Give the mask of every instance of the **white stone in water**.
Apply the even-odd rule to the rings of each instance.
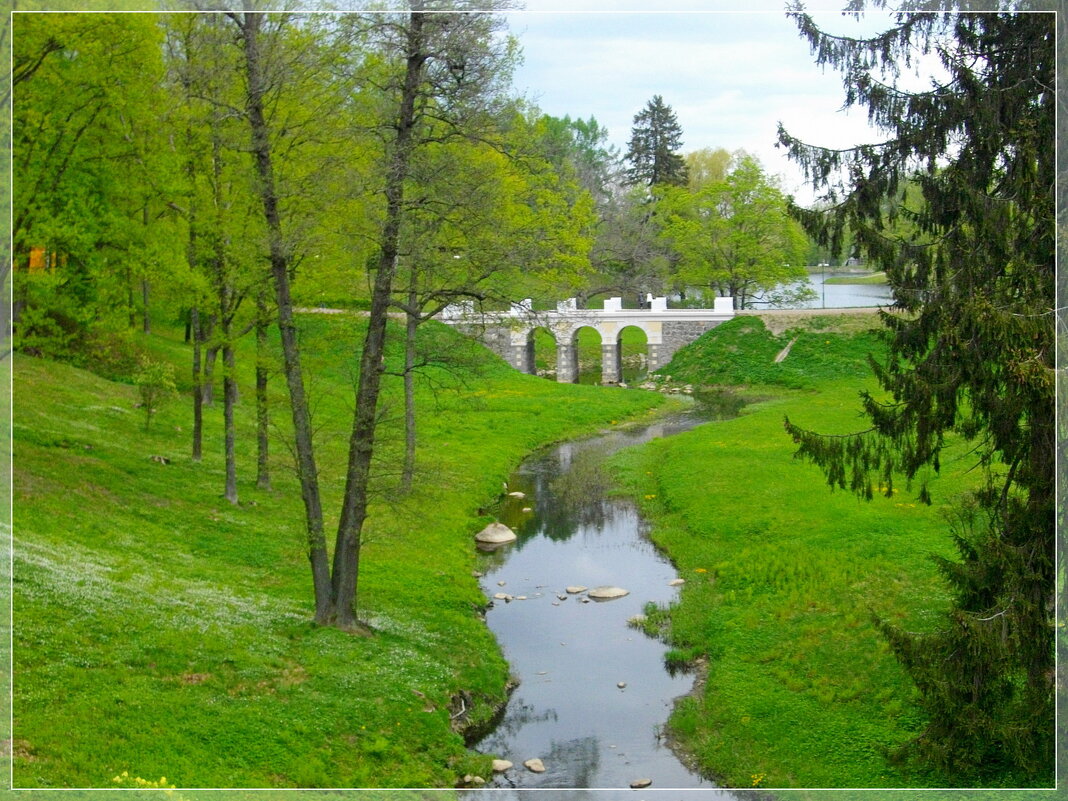
[[[526,497],[525,493],[518,491],[514,491],[509,493],[508,492],[509,497],[517,498],[518,499],[522,499]]]
[[[477,542],[488,544],[501,544],[511,542],[517,540],[517,535],[508,527],[498,522],[495,522],[490,524],[475,536]]]
[[[569,594],[576,594],[584,592],[588,589],[584,586],[568,586],[565,591]]]
[[[685,579],[680,578],[676,578],[668,583],[668,586],[679,586],[685,584]]]
[[[629,591],[620,587],[608,586],[602,586],[589,591],[588,596],[596,600],[607,600],[619,598],[628,595]]]
[[[504,593],[496,593],[493,597],[497,600],[510,600],[511,596]]]
[[[617,683],[617,687],[620,689],[625,689],[627,685],[627,683],[623,681],[621,681]]]
[[[527,759],[523,764],[531,771],[537,773],[543,773],[546,769],[541,759],[537,758]]]
[[[513,767],[513,763],[510,761],[502,759],[494,759],[492,762],[492,768],[494,772],[504,772]]]
[[[639,789],[643,788],[648,787],[652,784],[652,780],[648,778],[642,778],[631,782],[630,787],[634,789]]]

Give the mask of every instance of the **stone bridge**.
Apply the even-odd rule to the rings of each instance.
[[[575,383],[578,379],[577,336],[580,328],[589,327],[599,332],[602,345],[602,383],[617,384],[622,381],[621,332],[628,327],[636,327],[644,332],[647,344],[648,370],[654,371],[668,363],[675,352],[707,331],[734,316],[733,298],[716,298],[714,309],[668,309],[666,297],[650,298],[646,309],[623,309],[621,298],[606,298],[603,309],[578,309],[574,298],[558,303],[556,311],[533,311],[530,299],[514,304],[508,312],[477,312],[471,303],[456,304],[445,309],[441,316],[442,321],[479,338],[520,372],[535,374],[534,333],[537,328],[546,329],[555,338],[557,357],[556,374],[558,382]]]

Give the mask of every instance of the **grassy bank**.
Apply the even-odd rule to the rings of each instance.
[[[484,721],[504,698],[508,668],[479,616],[485,600],[477,585],[471,534],[489,520],[476,511],[496,498],[509,471],[532,448],[644,413],[661,400],[654,394],[564,385],[518,374],[440,326],[428,325],[422,333],[427,345],[465,358],[461,375],[433,370],[419,381],[420,467],[411,496],[395,493],[401,420],[398,378],[387,380],[376,503],[367,527],[361,563],[360,608],[374,635],[361,637],[310,625],[311,586],[302,539],[302,505],[283,440],[288,418],[280,375],[273,379],[273,489],[256,489],[251,343],[238,352],[241,399],[238,410],[239,505],[224,501],[220,401],[207,414],[204,462],[191,461],[188,398],[165,404],[146,433],[133,386],[55,362],[19,356],[15,363],[14,779],[22,787],[107,787],[124,774],[183,787],[453,787],[466,772],[488,776],[488,759],[466,752],[460,727]],[[328,533],[337,523],[361,322],[353,318],[306,316],[301,327],[319,448]],[[189,352],[175,331],[134,343],[187,375]]]
[[[865,275],[850,275],[829,277],[825,280],[825,284],[830,285],[887,285],[886,273],[881,271]]]
[[[668,658],[703,671],[697,691],[678,705],[669,724],[676,739],[704,771],[735,787],[874,787],[939,786],[939,777],[906,773],[888,760],[885,753],[920,731],[924,723],[917,710],[911,684],[872,623],[873,613],[915,632],[926,630],[947,602],[945,587],[927,554],[954,555],[943,512],[968,485],[969,458],[962,447],[951,447],[942,460],[942,473],[931,481],[934,507],[923,506],[904,488],[866,503],[845,492],[830,492],[818,467],[793,459],[794,445],[782,430],[783,417],[825,433],[845,433],[863,427],[856,394],[867,385],[866,354],[882,346],[878,335],[864,332],[835,332],[825,319],[774,337],[757,317],[744,317],[723,325],[682,351],[664,371],[676,381],[734,386],[752,402],[740,417],[716,423],[619,455],[616,466],[654,524],[652,537],[673,558],[686,582],[677,605],[668,610],[650,610],[648,628],[663,633],[674,648]],[[792,341],[788,356],[777,365],[773,359]]]

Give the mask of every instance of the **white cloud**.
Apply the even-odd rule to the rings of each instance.
[[[674,14],[662,13],[518,14],[509,20],[525,51],[525,65],[516,73],[516,87],[553,116],[594,117],[609,130],[611,141],[624,151],[634,116],[654,94],[660,94],[676,113],[683,130],[684,150],[712,147],[742,148],[759,157],[771,173],[784,173],[784,187],[806,198],[799,171],[785,162],[783,152],[775,148],[777,124],[781,121],[792,134],[812,144],[839,147],[880,140],[879,132],[868,129],[865,112],[841,113],[844,94],[839,74],[816,67],[807,45],[776,1],[773,13]],[[880,31],[887,25],[885,18],[856,23],[835,15],[820,20],[825,24],[860,35]],[[708,9],[708,2],[685,5]],[[753,8],[765,7],[761,0],[754,0]],[[584,3],[583,8],[596,8],[596,3]]]

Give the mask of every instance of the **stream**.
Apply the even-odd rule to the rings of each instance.
[[[684,431],[705,420],[690,412],[636,429],[615,431],[590,439],[565,443],[535,454],[524,462],[508,481],[508,489],[525,497],[504,497],[497,517],[516,532],[519,540],[483,556],[481,584],[488,598],[503,594],[513,599],[496,599],[485,616],[519,682],[496,728],[474,745],[475,749],[514,762],[514,767],[493,777],[483,790],[463,791],[465,798],[491,793],[496,801],[521,795],[505,788],[612,788],[632,794],[631,782],[651,779],[649,790],[668,788],[714,788],[714,784],[685,768],[668,746],[662,730],[676,699],[692,690],[693,674],[670,675],[663,660],[667,647],[628,623],[649,602],[668,604],[677,596],[675,569],[644,535],[647,528],[629,499],[606,496],[612,484],[602,467],[606,458],[619,449]],[[585,592],[568,593],[566,588],[606,586],[624,587],[630,594],[614,600],[592,601]],[[534,773],[522,764],[533,757],[543,760],[544,772]],[[733,798],[727,792],[715,791],[702,797]]]

